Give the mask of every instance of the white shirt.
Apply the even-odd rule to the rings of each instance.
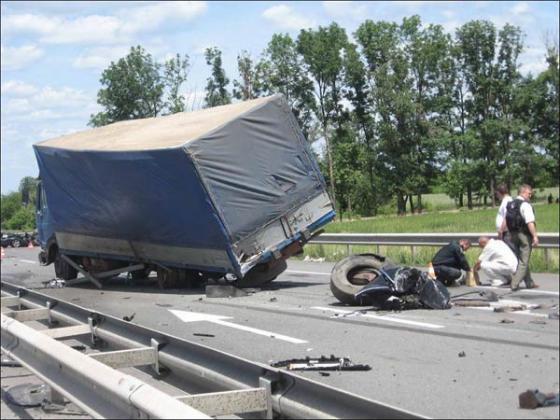
[[[535,216],[531,205],[520,196],[516,198],[524,201],[523,202],[520,207],[520,212],[526,224],[530,223],[535,222]]]
[[[502,225],[502,223],[506,215],[507,209],[506,207],[509,202],[513,201],[513,198],[509,195],[507,195],[503,197],[503,198],[497,214],[496,217],[496,230],[499,231]],[[506,229],[507,231],[507,226]]]
[[[514,253],[504,241],[500,240],[490,239],[479,257],[482,266],[490,262],[496,262],[506,266],[513,272],[517,271],[518,260]]]

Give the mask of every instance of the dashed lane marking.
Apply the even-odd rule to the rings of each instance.
[[[361,317],[369,318],[383,321],[390,322],[405,324],[424,328],[437,329],[445,328],[441,325],[415,321],[398,318],[390,316],[382,316],[370,314],[362,314]],[[321,310],[333,312],[341,314],[349,314],[355,311],[350,311],[331,308],[323,307],[312,307],[311,309]]]
[[[35,261],[24,259],[19,259],[20,262],[31,264],[37,264],[37,262]]]

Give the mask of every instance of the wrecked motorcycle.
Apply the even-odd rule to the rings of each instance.
[[[338,262],[334,267],[331,274],[330,288],[333,294],[340,302],[351,305],[371,305],[380,309],[396,309],[417,308],[446,309],[450,308],[450,296],[446,287],[440,281],[431,279],[426,273],[411,267],[397,266],[388,261],[382,256],[374,254],[361,254],[349,256]]]

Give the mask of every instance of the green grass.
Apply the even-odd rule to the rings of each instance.
[[[497,209],[483,209],[481,210],[429,213],[420,215],[398,216],[379,216],[374,218],[341,222],[333,222],[326,227],[326,232],[331,233],[428,233],[495,232],[494,222]],[[411,247],[393,246],[388,247],[384,246],[352,246],[351,253],[377,252],[387,256],[397,264],[425,266],[432,258],[439,248],[433,247],[415,247],[413,256]],[[538,232],[549,232],[554,233],[559,231],[559,204],[535,204]],[[337,261],[346,256],[349,248],[345,245],[307,245],[304,250],[304,255],[313,258],[323,258],[327,261]],[[557,249],[549,249],[549,266],[545,265],[544,250],[536,248],[531,259],[531,269],[536,272],[559,272],[559,254]],[[466,253],[471,265],[475,262],[480,252],[479,248],[472,248]]]
[[[449,212],[427,213],[419,215],[395,216],[381,216],[364,219],[331,223],[326,228],[327,233],[422,233],[439,232],[443,233],[466,232],[495,232],[495,219],[497,208],[493,209],[471,210],[465,210]],[[559,204],[534,204],[537,221],[537,231],[542,232],[559,232]]]

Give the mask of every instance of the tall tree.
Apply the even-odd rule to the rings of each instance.
[[[185,111],[185,106],[184,97],[179,92],[182,85],[187,79],[189,64],[189,56],[187,55],[181,56],[180,54],[176,54],[176,56],[166,61],[164,65],[164,82],[169,91],[166,103],[167,111],[171,114]]]
[[[241,80],[234,80],[233,83],[234,88],[233,91],[233,95],[236,99],[247,100],[255,98],[259,96],[261,91],[261,85],[258,73],[259,69],[255,68],[255,64],[249,53],[245,49],[237,56],[238,72]]]
[[[222,54],[220,50],[215,47],[211,48],[207,48],[205,52],[205,57],[207,65],[211,66],[211,77],[207,78],[206,94],[205,99],[207,107],[213,107],[231,103],[231,96],[227,89],[227,87],[230,81],[226,76],[222,63]]]
[[[343,51],[349,42],[345,30],[333,22],[329,27],[320,27],[316,30],[311,29],[300,31],[297,42],[297,50],[302,55],[306,69],[315,81],[315,93],[318,104],[316,115],[322,126],[322,133],[326,146],[329,169],[329,177],[331,193],[336,210],[337,205],[336,197],[333,153],[329,126],[333,123],[338,130],[342,129],[342,94],[344,71],[343,58]]]
[[[296,49],[296,42],[287,34],[274,34],[263,53],[261,60],[256,65],[257,78],[264,94],[269,95],[278,93],[282,94],[290,105],[305,135],[310,142],[314,141],[313,131],[313,117],[316,106],[313,90],[313,83],[309,78],[304,68],[303,61]]]
[[[35,178],[30,176],[26,176],[20,180],[19,189],[21,196],[21,201],[24,206],[27,206],[34,203],[36,199],[37,195],[38,180]]]
[[[109,67],[103,71],[100,82],[104,87],[99,90],[97,97],[97,102],[104,107],[103,111],[91,116],[89,124],[95,127],[112,123],[117,121],[158,116],[164,105],[163,99],[164,83],[159,72],[160,66],[141,46],[132,47],[127,56],[111,63]]]

